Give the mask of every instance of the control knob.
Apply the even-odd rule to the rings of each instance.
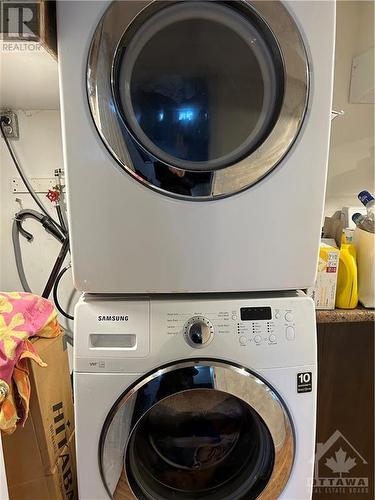
[[[211,342],[213,338],[214,331],[212,323],[207,319],[201,316],[194,316],[188,320],[184,328],[184,333],[185,339],[189,345],[195,348],[201,348]]]

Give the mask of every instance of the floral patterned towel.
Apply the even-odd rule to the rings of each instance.
[[[46,366],[38,355],[29,339],[31,337],[56,337],[62,332],[57,320],[57,313],[52,303],[45,299],[29,293],[15,293],[0,293],[0,429],[6,433],[13,433],[17,425],[23,425],[27,418],[29,409],[30,389],[29,374],[27,364],[27,359],[32,359],[41,366]]]

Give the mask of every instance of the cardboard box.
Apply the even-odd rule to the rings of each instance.
[[[74,500],[78,498],[77,489],[74,435],[74,418],[71,382],[68,361],[67,352],[63,345],[63,336],[52,339],[36,339],[34,346],[42,359],[48,366],[44,368],[39,367],[35,362],[29,362],[31,390],[30,407],[30,412],[24,428],[19,428],[11,435],[3,435],[4,454],[10,500]]]
[[[322,239],[320,247],[319,256],[317,275],[316,279],[315,286],[307,289],[307,295],[313,298],[317,310],[329,310],[335,308],[335,303],[337,280],[339,260],[339,250],[334,239]]]

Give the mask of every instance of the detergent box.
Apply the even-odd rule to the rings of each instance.
[[[307,289],[307,295],[313,298],[317,310],[329,310],[335,308],[335,301],[337,281],[339,261],[339,250],[334,239],[322,239],[319,252],[317,275],[314,287]]]
[[[12,435],[2,435],[2,440],[9,494],[9,500],[74,500],[78,499],[77,488],[74,435],[74,421],[72,391],[66,346],[64,346],[63,335],[52,339],[40,338],[33,342],[34,348],[48,367],[41,367],[33,362],[29,362],[29,375],[31,387],[30,406],[30,412],[23,428],[19,427]]]

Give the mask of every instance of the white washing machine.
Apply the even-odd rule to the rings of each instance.
[[[286,292],[282,294],[250,295],[173,297],[101,298],[84,295],[76,309],[76,335],[74,375],[79,496],[81,500],[127,499],[158,500],[176,499],[233,500],[266,499],[305,500],[311,498],[315,433],[316,389],[316,337],[313,301],[300,292]]]
[[[314,283],[324,198],[330,122],[335,24],[335,1],[149,1],[60,1],[57,5],[59,63],[65,163],[67,172],[74,279],[77,289],[93,293],[169,293],[278,290],[304,288]]]

